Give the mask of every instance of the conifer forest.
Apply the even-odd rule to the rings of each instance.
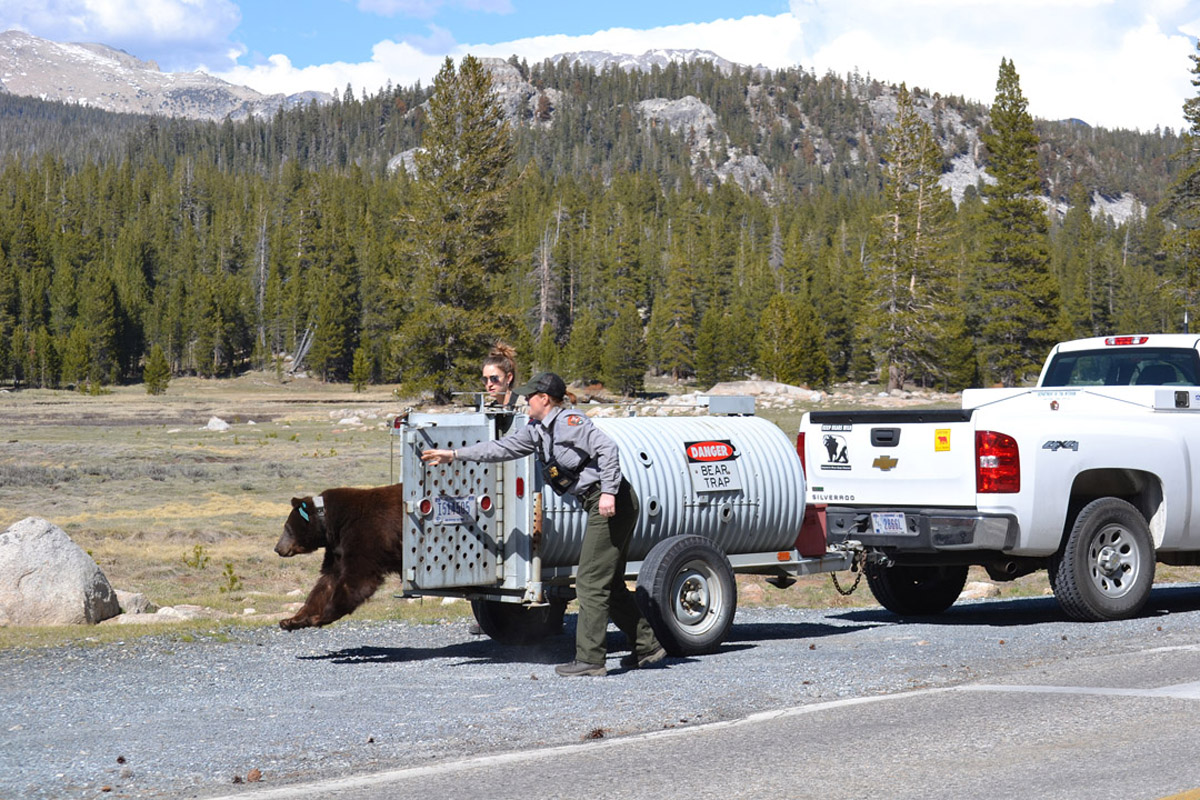
[[[480,359],[498,338],[516,347],[524,377],[543,367],[623,393],[637,392],[647,371],[701,385],[750,376],[816,387],[847,380],[942,388],[1029,382],[1055,340],[1113,333],[1182,331],[1196,309],[1200,218],[1200,101],[1181,97],[1192,131],[1111,131],[1071,121],[1036,121],[1027,113],[1016,64],[999,64],[995,100],[986,105],[853,75],[817,75],[804,69],[722,72],[704,61],[641,72],[509,61],[540,92],[530,114],[503,114],[486,66],[471,58],[445,64],[433,84],[360,93],[348,86],[329,103],[280,111],[272,118],[217,123],[122,115],[0,94],[0,386],[101,388],[143,382],[155,392],[173,375],[220,377],[294,364],[327,381],[396,383],[441,395],[476,386]],[[708,131],[656,125],[637,111],[641,100],[697,97],[717,115]],[[955,159],[970,153],[989,175],[954,199],[938,183]],[[1090,213],[1090,199],[1129,193],[1144,205],[1125,221]],[[740,182],[717,174],[733,155],[755,155],[765,169]],[[950,116],[980,132],[975,142],[944,121]],[[893,114],[872,113],[886,99]]]

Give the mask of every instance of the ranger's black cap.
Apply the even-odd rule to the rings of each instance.
[[[517,395],[528,396],[539,393],[544,393],[556,400],[562,400],[566,392],[566,385],[562,378],[555,373],[547,372],[541,372],[534,376],[526,383],[513,390]]]

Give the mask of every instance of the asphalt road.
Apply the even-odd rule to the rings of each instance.
[[[663,668],[620,672],[620,637],[614,633],[608,678],[557,679],[551,667],[571,654],[570,632],[537,648],[505,648],[467,634],[463,623],[419,626],[394,623],[353,623],[298,634],[236,629],[209,641],[161,637],[118,645],[0,654],[0,798],[126,797],[354,798],[763,798],[1038,798],[1155,800],[1200,788],[1200,586],[1156,587],[1143,617],[1119,623],[1068,623],[1049,597],[961,604],[933,620],[901,620],[881,610],[740,610],[730,641],[716,655],[670,660]],[[245,783],[250,768],[261,771],[262,781]]]
[[[254,798],[468,798],[764,798],[947,798],[1013,798],[1115,800],[1199,795],[1200,763],[1196,738],[1200,696],[1200,642],[1151,648],[1118,656],[1090,657],[1011,673],[998,681],[812,704],[756,714],[739,720],[569,746],[450,761],[432,767],[404,769],[255,793]]]

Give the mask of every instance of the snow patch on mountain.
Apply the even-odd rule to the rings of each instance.
[[[296,95],[263,95],[247,87],[237,86],[203,73],[162,73],[155,62],[142,60],[120,50],[96,43],[59,43],[39,38],[17,30],[0,33],[0,82],[11,94],[82,105],[119,113],[136,113],[210,120],[239,119],[251,116],[269,116],[279,109],[314,101],[325,102],[332,98],[323,92],[307,92]]]

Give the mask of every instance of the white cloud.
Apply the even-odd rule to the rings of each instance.
[[[208,70],[222,79],[249,86],[263,92],[294,92],[345,86],[348,81],[358,91],[374,92],[389,80],[395,85],[409,85],[419,80],[429,84],[447,55],[457,59],[468,53],[483,57],[506,58],[515,53],[533,62],[567,51],[594,50],[639,53],[658,48],[693,48],[710,50],[725,58],[741,63],[779,67],[795,63],[790,51],[799,32],[799,24],[789,14],[773,17],[765,16],[672,26],[647,30],[614,28],[583,36],[549,35],[493,44],[460,44],[439,51],[432,45],[449,40],[448,34],[432,25],[430,38],[418,37],[402,43],[383,41],[374,47],[370,61],[356,64],[338,63],[298,69],[284,56],[272,56],[268,63],[250,67],[239,66],[229,70]]]
[[[1152,129],[1157,125],[1183,127],[1182,102],[1194,94],[1189,82],[1193,44],[1181,30],[1186,26],[1200,27],[1200,14],[1189,0],[1145,0],[1117,3],[1099,0],[791,0],[791,13],[642,29],[617,27],[582,36],[548,35],[498,43],[453,45],[450,33],[430,25],[430,37],[411,37],[406,43],[382,42],[374,47],[370,61],[357,64],[337,63],[296,70],[285,57],[273,57],[268,64],[214,73],[225,79],[273,92],[346,86],[373,92],[390,80],[397,85],[431,81],[446,54],[458,59],[466,53],[503,58],[516,53],[533,63],[561,52],[595,49],[638,54],[656,48],[704,48],[735,62],[779,68],[799,65],[822,74],[859,72],[887,82],[906,84],[987,103],[992,101],[1001,57],[1014,60],[1032,114],[1049,119],[1076,117],[1100,126]],[[361,0],[365,2],[415,4],[423,0]]]
[[[0,30],[15,28],[31,32],[41,37],[61,42],[97,42],[120,48],[141,57],[150,52],[170,51],[171,56],[158,58],[163,69],[190,69],[195,63],[221,57],[229,48],[229,37],[240,21],[240,10],[233,0],[4,0],[0,5]]]
[[[514,12],[510,0],[357,0],[357,8],[361,11],[386,16],[401,15],[420,18],[431,18],[442,6],[460,6],[469,10],[505,14]]]
[[[1195,46],[1184,34],[1185,27],[1197,22],[1198,8],[1185,0],[1139,0],[1116,3],[1105,0],[859,0],[838,4],[813,0],[792,0],[791,9],[804,23],[802,58],[822,71],[847,72],[856,68],[877,78],[991,103],[1001,58],[1008,57],[1015,65],[1032,115],[1045,118],[1077,117],[1097,126],[1152,129],[1157,125],[1183,126],[1182,102],[1195,93],[1189,85],[1190,54]]]
[[[445,55],[433,55],[423,52],[409,43],[383,41],[373,47],[371,61],[363,63],[338,62],[301,68],[296,68],[286,56],[278,54],[270,56],[267,63],[253,66],[239,66],[227,71],[205,70],[226,81],[250,87],[267,94],[281,93],[288,94],[311,90],[331,92],[335,90],[341,92],[349,84],[357,94],[375,92],[390,82],[394,85],[408,86],[418,82],[429,83],[442,65]]]
[[[801,31],[799,23],[790,13],[776,16],[762,15],[644,29],[619,27],[579,36],[556,35],[532,37],[494,45],[471,45],[461,49],[484,55],[509,55],[515,52],[533,62],[563,52],[589,50],[604,50],[637,54],[659,48],[689,48],[710,50],[729,60],[753,66],[783,67],[796,63],[793,50]]]
[[[779,68],[794,66],[843,74],[856,70],[879,79],[990,103],[1001,57],[1014,60],[1032,113],[1045,118],[1077,117],[1107,127],[1183,127],[1182,102],[1196,93],[1190,83],[1194,37],[1200,33],[1200,4],[1193,0],[790,0],[789,13],[666,26],[652,29],[617,27],[582,36],[548,35],[495,43],[456,44],[452,32],[430,23],[427,36],[409,36],[404,42],[380,41],[363,63],[338,62],[297,69],[283,53],[254,66],[236,65],[249,49],[232,38],[240,21],[239,0],[0,0],[0,30],[17,27],[57,41],[101,41],[142,57],[156,57],[163,69],[191,69],[205,63],[214,75],[267,92],[328,91],[351,84],[358,91],[374,92],[386,84],[429,83],[447,55],[458,58],[467,53],[501,58],[516,53],[532,62],[566,51],[591,50],[638,53],[657,48],[705,48],[735,62]],[[450,6],[488,13],[512,13],[512,0],[347,0],[362,10],[382,15],[431,13]]]

